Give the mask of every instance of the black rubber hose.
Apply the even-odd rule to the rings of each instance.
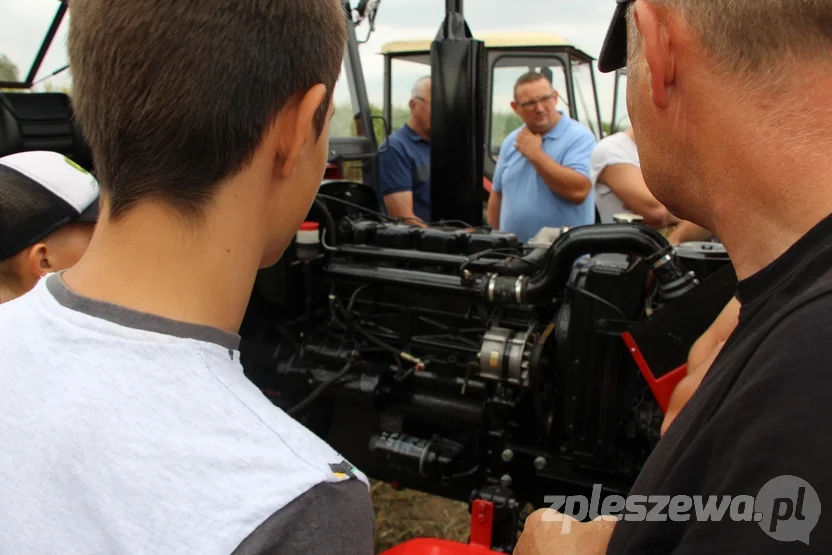
[[[492,249],[470,256],[439,253],[415,250],[395,249],[383,247],[359,245],[342,245],[337,248],[338,254],[369,260],[386,260],[407,263],[415,263],[430,266],[439,266],[456,269],[470,269],[474,271],[492,271],[497,273],[517,275],[521,273],[531,273],[537,268],[539,269],[546,253],[546,249],[536,249],[524,257],[511,253],[500,253],[501,249]],[[486,260],[485,255],[492,257]],[[503,249],[507,251],[513,249]]]
[[[329,237],[328,242],[330,247],[335,247],[337,240],[336,225],[331,213],[323,202],[317,198],[314,201],[314,205],[318,207],[323,213],[327,223],[327,230]]]
[[[653,229],[639,224],[605,224],[574,228],[561,235],[548,251],[543,269],[524,282],[518,278],[506,277],[494,277],[485,284],[483,294],[487,300],[507,304],[534,304],[563,290],[567,282],[574,263],[580,256],[607,253],[636,254],[644,256],[651,262],[660,260],[666,255],[669,259],[657,276],[664,283],[685,278],[682,266],[674,263],[675,257],[671,246],[663,236]]]
[[[340,371],[321,384],[308,396],[303,400],[286,411],[288,415],[294,415],[302,411],[321,396],[325,391],[335,383],[347,375],[351,369],[353,364],[352,358],[351,357]]]

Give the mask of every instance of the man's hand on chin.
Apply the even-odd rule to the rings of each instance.
[[[601,516],[590,522],[585,523],[551,509],[539,509],[530,515],[525,522],[524,529],[514,550],[512,555],[601,555],[605,553],[617,519],[607,516]]]
[[[526,127],[524,127],[516,138],[515,147],[523,156],[530,160],[542,151],[542,136],[534,133]]]

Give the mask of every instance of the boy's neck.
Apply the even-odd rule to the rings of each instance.
[[[116,222],[101,221],[85,254],[75,267],[65,272],[63,276],[68,287],[78,294],[135,310],[189,323],[211,326],[232,333],[238,333],[250,296],[263,249],[254,231],[258,225],[245,225],[239,220],[222,221],[215,214],[198,223],[190,222],[157,206],[143,205],[134,208],[122,219]]]

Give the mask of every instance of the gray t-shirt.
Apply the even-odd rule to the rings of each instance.
[[[275,406],[244,376],[237,349],[240,337],[212,328],[172,321],[83,297],[71,292],[56,273],[40,281],[32,292],[0,306],[0,545],[0,553],[31,555],[61,553],[77,555],[110,554],[373,554],[374,520],[367,478],[319,438]]]
[[[608,185],[599,180],[600,175],[607,166],[622,164],[629,164],[640,168],[640,161],[636,143],[625,132],[619,132],[603,139],[597,144],[591,156],[590,163],[590,178],[595,190],[596,204],[602,223],[612,223],[614,215],[629,211],[621,200]]]

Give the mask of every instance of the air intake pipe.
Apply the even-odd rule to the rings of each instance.
[[[686,271],[675,255],[673,248],[661,234],[647,226],[635,224],[606,224],[573,228],[562,235],[548,250],[543,269],[532,276],[509,277],[492,274],[483,282],[481,294],[489,301],[501,304],[535,304],[554,296],[565,287],[575,261],[581,256],[608,253],[636,254],[645,257],[644,262],[651,266],[656,277],[662,294],[667,299],[680,296],[699,284],[693,272]]]

